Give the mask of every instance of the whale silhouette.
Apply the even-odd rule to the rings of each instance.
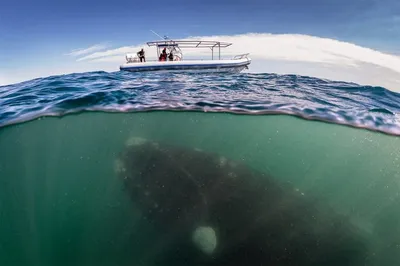
[[[333,210],[291,186],[283,183],[264,173],[253,169],[242,162],[230,160],[218,154],[206,152],[196,149],[176,146],[140,138],[131,138],[116,161],[116,171],[119,177],[124,183],[125,188],[136,207],[142,211],[144,222],[154,227],[158,233],[151,243],[153,265],[326,265],[369,265],[372,253],[364,234],[343,216],[336,214]]]

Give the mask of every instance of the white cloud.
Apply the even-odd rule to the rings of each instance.
[[[96,59],[105,57],[114,56],[119,55],[117,56],[122,56],[122,60],[123,59],[125,54],[128,53],[132,52],[133,50],[137,50],[140,48],[133,46],[124,46],[126,47],[115,48],[117,49],[112,49],[105,51],[100,52],[96,52],[92,54],[80,58],[76,61],[82,61]]]
[[[69,53],[66,55],[75,56],[82,56],[82,55],[91,53],[102,50],[107,48],[108,47],[104,44],[97,44],[92,46],[91,46],[87,48],[82,48],[73,50]]]
[[[240,35],[227,36],[196,36],[187,38],[187,40],[195,39],[224,41],[234,43],[229,48],[221,49],[222,57],[229,58],[236,54],[249,53],[253,61],[248,72],[257,72],[304,75],[385,87],[392,90],[400,92],[400,56],[393,55],[353,44],[332,39],[296,34],[269,34],[249,33]],[[37,68],[28,70],[13,70],[7,77],[22,73],[31,75],[45,76],[51,74],[60,74],[65,73],[102,70],[107,71],[119,71],[119,65],[125,62],[125,54],[134,53],[145,47],[147,60],[156,59],[156,50],[152,47],[148,47],[145,43],[132,46],[125,46],[109,50],[86,52],[91,48],[83,49],[75,62],[68,64],[40,70],[40,75]],[[211,58],[210,49],[184,49],[184,58],[200,57]]]
[[[186,38],[186,40],[211,40],[233,42],[232,46],[222,49],[222,55],[229,58],[237,54],[249,52],[253,61],[249,72],[273,72],[283,74],[292,74],[307,75],[330,79],[334,79],[386,87],[393,90],[400,91],[400,83],[399,79],[400,69],[400,57],[353,44],[332,39],[296,34],[268,34],[251,33],[241,35],[227,36],[197,36]],[[132,46],[127,46],[89,54],[77,60],[94,63],[114,63],[116,67],[123,63],[127,53],[135,53],[144,46],[148,60],[156,60],[156,51],[154,47],[148,47],[144,44]],[[185,58],[212,56],[209,49],[184,49]]]
[[[2,86],[10,83],[8,79],[0,73],[0,86]]]
[[[288,34],[276,35],[278,34],[252,34],[247,34],[232,36],[200,36],[187,38],[186,40],[211,40],[233,42],[232,46],[222,49],[223,54],[230,57],[236,54],[249,52],[253,59],[283,60],[288,61],[310,62],[357,67],[363,63],[374,64],[378,66],[387,68],[400,73],[400,57],[384,53],[352,44],[331,39],[317,37],[304,35]],[[104,60],[104,58],[112,56],[114,62],[122,62],[126,53],[137,52],[140,48],[145,47],[148,57],[154,59],[156,53],[154,48],[147,47],[144,44],[136,46],[128,46],[90,54],[84,57],[79,58],[78,61],[91,60],[99,60],[112,62],[109,60]],[[205,53],[210,54],[210,50],[186,49],[184,55],[197,56],[204,55]],[[119,61],[117,56],[120,56]]]

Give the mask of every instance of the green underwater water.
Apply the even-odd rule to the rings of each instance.
[[[400,265],[400,167],[400,138],[366,130],[313,121],[307,121],[292,116],[276,115],[265,116],[237,115],[223,113],[169,112],[158,111],[144,113],[113,113],[89,112],[61,117],[48,117],[0,129],[0,265],[145,265],[146,258],[151,257],[152,251],[145,247],[145,243],[151,243],[152,229],[137,226],[141,216],[133,206],[121,182],[114,173],[114,160],[130,137],[136,136],[219,153],[230,159],[241,160],[283,182],[289,182],[308,197],[314,197],[317,201],[330,206],[364,231],[366,236],[376,243],[379,265]]]

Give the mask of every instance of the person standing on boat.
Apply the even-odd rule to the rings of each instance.
[[[142,47],[141,52],[140,50],[137,54],[140,60],[141,63],[143,59],[144,62],[146,62],[145,57],[145,53],[143,48]]]
[[[173,61],[173,55],[172,51],[171,51],[168,56],[168,59],[171,61]]]
[[[167,61],[167,55],[166,48],[164,48],[162,52],[162,61]]]
[[[159,61],[167,61],[167,55],[166,48],[164,48],[159,57]]]

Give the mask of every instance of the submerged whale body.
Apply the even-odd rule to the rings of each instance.
[[[219,155],[198,150],[174,146],[142,139],[132,139],[118,159],[116,170],[123,181],[126,189],[135,205],[142,211],[144,221],[154,227],[158,233],[150,247],[155,253],[151,255],[156,265],[368,265],[369,255],[368,247],[362,233],[342,216],[336,215],[330,208],[323,209],[305,195],[291,187],[280,183],[264,173],[254,170],[242,163],[231,161]]]

